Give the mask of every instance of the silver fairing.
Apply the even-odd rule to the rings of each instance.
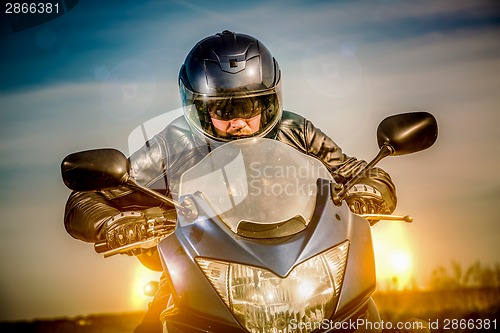
[[[283,237],[258,239],[245,237],[237,234],[237,230],[208,198],[203,192],[185,195],[196,205],[199,215],[195,221],[187,221],[180,216],[177,229],[173,235],[162,240],[158,246],[161,258],[173,290],[173,300],[175,311],[167,312],[163,319],[172,327],[178,325],[216,331],[207,326],[221,325],[232,331],[244,331],[236,319],[195,262],[195,258],[202,257],[243,264],[262,268],[284,278],[298,265],[322,252],[346,241],[350,243],[343,282],[332,320],[344,320],[360,309],[360,305],[366,304],[375,288],[375,264],[369,223],[364,219],[351,213],[345,203],[340,207],[335,206],[330,197],[330,179],[317,178],[314,197],[309,198],[314,204],[311,214],[305,217],[306,226],[303,230]],[[275,206],[281,208],[287,204],[282,201],[274,201]],[[279,145],[283,144],[272,139]],[[184,322],[189,317],[189,323]]]

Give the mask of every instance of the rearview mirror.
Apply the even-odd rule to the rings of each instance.
[[[129,162],[123,153],[115,149],[97,149],[74,153],[67,156],[63,161],[61,165],[61,171],[64,184],[72,190],[79,191],[86,191],[101,190],[126,184],[129,177],[128,171],[129,169]]]
[[[142,192],[162,202],[166,203],[175,207],[186,216],[190,218],[195,218],[196,212],[194,208],[183,205],[168,197],[160,193],[150,189],[136,182],[129,174],[130,165],[129,161],[124,154],[117,150],[106,148],[79,152],[68,155],[63,161],[61,165],[61,171],[64,184],[70,189],[76,191],[92,191],[103,190],[116,187],[122,185]]]
[[[425,112],[413,112],[394,115],[384,119],[377,128],[377,138],[379,147],[388,146],[391,148],[391,155],[401,155],[408,154],[424,150],[432,146],[437,139],[438,131],[437,122],[435,118],[432,114]]]
[[[399,114],[385,118],[379,125],[377,131],[377,140],[380,149],[376,157],[372,160],[360,171],[345,184],[337,183],[332,189],[332,199],[336,205],[340,205],[350,189],[374,167],[379,161],[388,156],[395,155],[402,155],[424,150],[433,145],[437,138],[438,131],[436,118],[431,114],[426,112],[413,112],[409,113]]]

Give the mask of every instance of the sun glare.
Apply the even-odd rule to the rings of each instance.
[[[398,274],[405,274],[410,269],[411,263],[410,257],[408,253],[402,252],[394,252],[391,256],[390,261],[394,272]]]
[[[376,226],[372,229],[373,233],[373,239],[376,263],[376,270],[377,274],[378,288],[383,290],[392,289],[402,290],[412,287],[413,277],[413,265],[412,267],[413,256],[407,234],[408,231],[404,229],[405,225],[401,224],[388,222],[384,225]]]
[[[145,286],[151,281],[159,281],[159,279],[161,274],[162,273],[150,270],[141,264],[137,261],[134,274],[133,283],[131,293],[131,305],[134,310],[146,310],[149,302],[152,300],[152,296],[146,296],[144,290]]]

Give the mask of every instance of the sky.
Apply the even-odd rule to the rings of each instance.
[[[414,216],[414,223],[381,222],[373,227],[379,279],[390,278],[392,273],[386,271],[388,257],[399,251],[405,253],[417,284],[424,287],[433,268],[456,261],[465,267],[477,261],[489,265],[500,263],[500,223],[496,209],[500,203],[500,129],[500,6],[498,1],[408,1],[388,0],[366,1],[164,1],[110,1],[65,1],[67,13],[47,22],[13,33],[11,26],[16,20],[2,9],[0,37],[0,304],[0,321],[81,315],[146,309],[147,300],[136,295],[138,285],[158,275],[148,273],[133,257],[119,256],[105,259],[93,251],[92,245],[74,239],[66,233],[63,223],[64,206],[70,192],[61,182],[60,163],[65,156],[75,151],[112,146],[129,154],[129,137],[135,128],[158,116],[174,113],[180,106],[177,82],[178,71],[187,53],[200,39],[226,29],[251,35],[261,40],[279,62],[282,72],[285,109],[302,114],[333,138],[348,155],[369,161],[377,152],[376,127],[385,116],[412,111],[428,111],[436,117],[440,129],[437,143],[428,150],[407,156],[390,157],[379,164],[391,175],[398,192],[397,214]]]

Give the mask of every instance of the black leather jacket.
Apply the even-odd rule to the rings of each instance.
[[[176,198],[176,181],[182,173],[200,161],[213,147],[208,143],[197,140],[190,130],[184,118],[180,117],[169,125],[130,157],[131,167],[130,173],[138,182],[155,190]],[[140,193],[123,188],[97,192],[72,192],[66,205],[64,221],[67,232],[75,238],[89,242],[95,242],[106,238],[104,227],[108,219],[122,211],[139,210],[162,205],[158,201]],[[286,143],[304,153],[315,157],[324,163],[337,182],[344,183],[365,166],[366,162],[345,155],[339,146],[308,120],[292,112],[284,111],[281,122],[273,135],[275,139]],[[360,183],[372,186],[380,192],[390,212],[395,209],[397,199],[394,186],[388,174],[377,168],[369,176],[362,179]],[[162,207],[168,209],[172,207]]]

